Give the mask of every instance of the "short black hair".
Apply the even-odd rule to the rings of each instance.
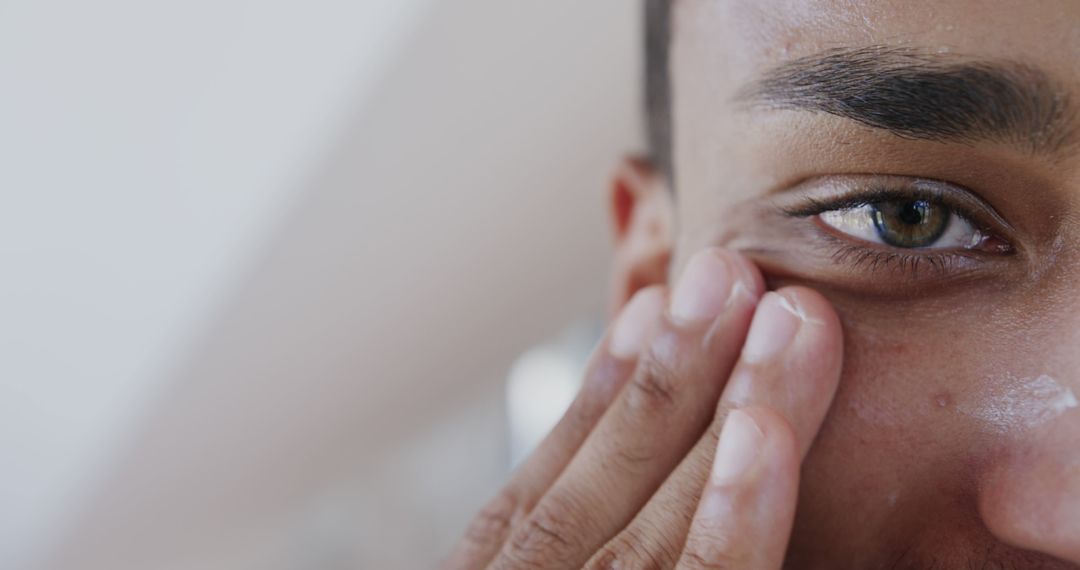
[[[644,73],[645,111],[648,151],[653,164],[666,179],[670,187],[674,187],[674,172],[672,158],[672,132],[669,57],[669,48],[671,32],[670,9],[672,0],[644,0]]]

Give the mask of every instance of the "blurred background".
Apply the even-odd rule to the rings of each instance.
[[[627,0],[184,0],[0,0],[0,568],[15,570],[231,569],[407,569],[432,567],[573,392],[576,372],[604,319],[609,240],[605,207],[607,182],[621,152],[640,150],[638,2]]]

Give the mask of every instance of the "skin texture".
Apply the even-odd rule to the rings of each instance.
[[[778,65],[831,48],[879,45],[1020,62],[1045,70],[1074,100],[1080,98],[1080,4],[1073,2],[947,2],[731,1],[683,0],[675,3],[672,52],[676,178],[674,267],[703,245],[725,245],[746,252],[760,265],[770,286],[805,284],[820,290],[836,307],[846,330],[844,373],[836,400],[804,468],[799,507],[788,561],[795,568],[954,567],[1077,567],[1052,560],[1057,557],[1080,563],[1080,412],[1065,407],[1059,415],[1035,404],[1012,419],[993,415],[1011,388],[1045,375],[1064,388],[1080,393],[1080,297],[1076,296],[1080,203],[1080,154],[1072,147],[1052,158],[993,142],[952,143],[906,139],[829,114],[744,107],[732,101],[738,91]],[[821,228],[759,210],[757,206],[798,191],[799,180],[838,174],[888,174],[944,180],[975,191],[1015,228],[1007,237],[1023,253],[988,262],[962,279],[926,271],[918,279],[900,270],[837,262],[818,238]],[[1040,399],[1017,388],[1021,401]]]
[[[613,311],[636,299],[662,296],[650,304],[656,326],[641,334],[641,354],[613,356],[611,331],[595,353],[582,393],[561,424],[479,517],[447,568],[669,568],[673,567],[768,568],[1080,568],[1080,339],[1080,150],[1068,137],[1054,150],[1001,137],[936,140],[904,136],[836,114],[745,103],[746,89],[785,64],[836,49],[900,49],[949,61],[1007,62],[1043,73],[1063,101],[1080,101],[1080,4],[1067,0],[1025,2],[804,0],[675,0],[673,18],[672,68],[674,189],[642,160],[628,160],[616,175],[610,200],[617,244],[612,284]],[[993,220],[994,245],[969,256],[899,263],[863,254],[884,248],[842,235],[810,216],[789,214],[840,187],[857,192],[918,179],[943,182]],[[753,297],[706,327],[678,322],[661,308],[686,279],[688,261],[703,250],[729,260]],[[793,347],[763,367],[736,356],[764,290],[778,290],[808,316]],[[755,476],[724,494],[709,483],[718,438],[733,408],[753,417],[762,433]],[[706,329],[727,332],[702,345]],[[667,405],[641,406],[659,392]]]
[[[743,255],[710,247],[694,256],[673,290],[658,284],[637,292],[593,354],[581,391],[569,411],[498,496],[477,515],[457,550],[446,560],[445,568],[599,568],[674,567],[686,569],[725,567],[774,569],[781,563],[794,515],[801,459],[805,456],[833,398],[840,375],[842,340],[838,317],[821,295],[803,287],[788,287],[763,295],[764,281],[759,271]]]

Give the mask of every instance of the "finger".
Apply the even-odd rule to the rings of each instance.
[[[781,413],[794,428],[801,457],[805,457],[831,404],[839,382],[843,358],[843,334],[839,318],[829,302],[820,293],[804,287],[787,287],[766,296],[758,310],[746,348],[723,394],[721,405],[728,408],[751,406],[768,407]]]
[[[724,568],[747,570],[779,570],[782,565],[793,522],[798,491],[800,456],[795,435],[785,419],[768,408],[746,408],[732,411],[727,417],[720,436],[711,473],[706,484],[676,570],[698,570]]]
[[[800,457],[805,456],[830,405],[840,378],[843,343],[840,322],[827,300],[818,293],[802,287],[790,287],[766,294],[758,305],[742,355],[724,390],[714,421],[706,433],[632,522],[590,562],[589,568],[603,568],[618,560],[631,567],[643,561],[655,562],[659,567],[671,567],[679,557],[692,517],[711,466],[718,434],[729,410],[747,406],[768,407],[783,416],[794,429]]]
[[[641,349],[651,337],[665,307],[667,294],[665,287],[655,286],[640,290],[626,305],[590,358],[581,389],[563,417],[517,470],[506,487],[475,516],[463,538],[442,566],[447,569],[471,569],[485,567],[501,548],[509,533],[531,510],[541,496],[555,480],[593,428],[634,369]]]
[[[670,306],[648,348],[643,351],[635,372],[573,460],[521,526],[515,530],[492,566],[496,568],[544,567],[578,567],[631,519],[700,435],[710,421],[723,384],[735,362],[763,283],[755,268],[741,256],[718,249],[703,252],[693,257],[671,296]]]

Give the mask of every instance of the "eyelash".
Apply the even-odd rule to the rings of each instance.
[[[830,257],[836,264],[846,264],[855,269],[865,269],[875,272],[883,270],[890,270],[910,274],[912,278],[918,278],[920,269],[928,265],[936,274],[942,275],[956,268],[957,264],[979,260],[978,256],[961,250],[945,252],[932,252],[916,254],[900,252],[903,250],[889,251],[879,250],[851,243],[840,243],[844,238],[826,234],[824,238],[835,242]]]
[[[828,211],[859,207],[884,202],[908,200],[924,200],[934,202],[945,206],[971,223],[976,223],[977,216],[970,213],[964,206],[951,202],[945,195],[924,189],[898,190],[883,188],[878,188],[825,200],[811,197],[803,198],[804,206],[785,208],[781,210],[787,215],[794,217],[807,217],[821,214]]]
[[[852,239],[840,237],[822,227],[821,237],[829,241],[833,250],[829,257],[837,264],[846,264],[855,269],[867,269],[874,272],[889,270],[910,274],[911,278],[917,278],[921,268],[928,266],[940,275],[957,268],[958,264],[981,261],[979,253],[963,250],[905,250],[898,248],[883,249],[876,244],[856,243]],[[808,197],[801,206],[781,209],[783,213],[791,217],[806,218],[837,210],[861,207],[878,203],[894,201],[927,200],[943,205],[955,214],[982,231],[987,231],[987,225],[978,221],[979,217],[971,213],[969,209],[957,204],[945,195],[923,189],[899,190],[878,188],[827,200]]]

